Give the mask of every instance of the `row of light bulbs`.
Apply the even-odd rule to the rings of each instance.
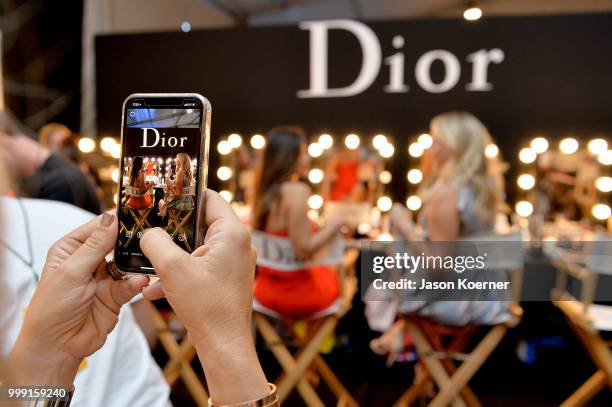
[[[543,137],[536,137],[531,141],[530,146],[519,150],[519,161],[528,164],[534,162],[538,155],[547,151],[550,143]],[[605,165],[610,165],[612,161],[612,150],[608,150],[608,142],[600,137],[589,141],[587,148],[591,154],[597,156],[600,162]],[[333,138],[325,132],[314,142],[309,145],[308,152],[312,157],[317,158],[333,146]],[[432,146],[433,140],[429,134],[425,133],[419,136],[417,140],[409,145],[408,152],[411,157],[417,158],[421,157],[426,149]],[[379,134],[372,139],[372,146],[385,158],[390,158],[394,153],[394,148],[385,135]],[[227,155],[234,149],[242,146],[242,138],[239,134],[233,133],[225,140],[220,141],[217,148],[221,155]],[[562,139],[559,143],[559,149],[563,154],[570,155],[576,152],[579,148],[579,143],[576,139],[569,137]],[[360,146],[361,140],[357,134],[351,133],[344,138],[344,143],[347,148],[353,150]],[[259,150],[265,147],[265,138],[260,134],[254,134],[249,141],[254,149]],[[494,144],[488,144],[485,149],[485,155],[489,158],[495,158],[499,153],[499,147]],[[111,138],[104,138],[109,140],[116,142]],[[88,152],[93,151],[93,147]]]
[[[324,200],[322,196],[318,194],[312,194],[308,199],[308,205],[310,209],[314,210],[318,210],[322,208],[324,203]],[[387,196],[381,196],[377,201],[377,205],[378,209],[382,212],[388,212],[392,208],[393,202],[391,198]],[[422,203],[420,197],[413,195],[407,198],[406,205],[409,209],[413,211],[417,211],[421,207]]]
[[[541,136],[533,139],[528,147],[521,149],[518,156],[520,161],[525,164],[530,164],[536,161],[538,155],[545,153],[549,148],[549,143],[547,139]],[[587,144],[587,149],[591,155],[596,156],[600,163],[607,166],[612,164],[612,150],[608,149],[608,142],[601,138],[597,138],[590,140]],[[579,142],[570,136],[561,140],[558,145],[558,149],[562,154],[569,155],[576,153],[580,146]],[[599,220],[605,220],[610,217],[612,210],[608,204],[598,203],[592,207],[592,216]],[[520,189],[527,191],[532,189],[535,185],[536,181],[534,176],[530,174],[524,173],[517,176],[517,184]],[[522,200],[515,204],[515,210],[518,215],[526,218],[532,214],[534,209],[530,201]],[[595,186],[600,192],[605,193],[612,191],[612,178],[608,176],[601,176],[596,179]]]
[[[548,151],[549,147],[549,143],[547,139],[543,137],[536,137],[531,142],[529,146],[524,148],[519,151],[519,160],[526,164],[532,163],[536,160],[538,155]],[[608,165],[612,164],[612,150],[609,150],[608,142],[601,138],[596,138],[591,140],[587,144],[587,149],[592,156],[597,156],[600,163],[604,165]],[[579,142],[574,138],[568,137],[559,141],[558,145],[558,149],[562,154],[569,155],[576,153],[580,146]]]
[[[323,155],[325,151],[333,147],[334,143],[333,137],[327,133],[323,133],[318,137],[317,141],[310,143],[308,147],[308,152],[311,157],[317,158]],[[384,134],[377,134],[372,139],[372,147],[384,158],[391,158],[396,150]],[[236,133],[231,133],[227,139],[219,142],[217,149],[221,155],[227,155],[242,145],[242,137]],[[419,156],[434,143],[429,134],[422,134],[416,143],[409,148],[409,153],[414,156]],[[351,133],[344,138],[344,145],[351,150],[357,149],[361,144],[361,139],[357,134]],[[308,200],[308,205],[311,210],[316,211],[322,208],[324,201],[323,197],[318,194],[312,194]],[[308,180],[313,184],[320,184],[324,178],[324,172],[318,168],[312,168],[308,174]],[[217,177],[222,181],[228,181],[234,174],[230,167],[224,165],[217,168]],[[377,207],[382,213],[390,210],[393,203],[389,196],[381,196],[377,201]],[[251,147],[257,150],[265,148],[265,138],[259,134],[254,134],[250,140]],[[408,172],[408,180],[415,185],[422,180],[423,176],[422,172],[416,168]],[[406,203],[408,208],[416,212],[421,206],[421,201],[418,196],[414,195],[408,198]],[[392,174],[387,170],[382,170],[379,175],[379,181],[383,184],[389,184],[392,179]],[[221,191],[225,199],[231,200],[233,196],[230,191]]]
[[[534,163],[538,155],[547,151],[550,143],[543,137],[536,137],[531,141],[530,146],[519,150],[519,160],[526,164]],[[610,165],[612,158],[605,139],[597,138],[592,140],[587,144],[587,148],[590,153],[597,156],[600,162],[605,165]],[[325,133],[320,135],[317,141],[308,145],[308,152],[313,158],[317,158],[333,146],[334,140],[329,134]],[[423,133],[408,148],[409,155],[414,158],[419,158],[433,144],[433,140],[429,134]],[[379,134],[372,139],[372,145],[383,158],[390,158],[394,153],[394,148],[385,135]],[[242,145],[242,137],[234,132],[227,139],[220,142],[218,148],[219,154],[226,155]],[[579,144],[576,139],[569,137],[559,141],[559,151],[567,155],[574,154],[579,148]],[[524,190],[531,190],[535,185],[536,181],[534,176],[530,174],[521,174],[517,179],[518,186]],[[527,217],[533,213],[533,205],[528,201],[519,201],[514,208],[519,216]],[[415,186],[423,180],[423,174],[421,170],[414,168],[407,171],[407,181]],[[344,138],[344,144],[349,149],[357,149],[361,144],[361,139],[357,134],[351,133]],[[606,219],[609,215],[610,208],[604,204],[596,204],[593,209],[593,215],[598,219]],[[597,179],[596,184],[597,189],[603,192],[609,192],[612,188],[612,178],[605,176]],[[308,175],[309,181],[314,184],[321,183],[325,175],[321,169],[313,168]],[[259,134],[254,134],[250,140],[251,147],[257,150],[265,148],[265,138]],[[315,194],[310,197],[308,204],[312,210],[319,210],[323,204],[323,198],[319,195]],[[392,205],[392,200],[386,196],[381,196],[377,202],[378,208],[383,212],[390,210]],[[233,174],[231,168],[226,166],[221,166],[217,171],[218,178],[223,181],[229,180]],[[418,210],[422,203],[418,196],[412,195],[407,200],[406,204],[408,208],[414,211]],[[488,144],[485,149],[485,155],[489,158],[494,158],[498,156],[500,150],[496,144]],[[385,170],[379,174],[379,181],[383,184],[387,184],[392,180],[392,175],[389,171]],[[229,191],[224,191],[228,198],[232,195]]]
[[[418,136],[416,141],[411,143],[408,148],[408,155],[414,158],[418,158],[422,156],[426,150],[430,148],[433,144],[433,138],[427,133],[423,133]],[[408,182],[413,185],[419,184],[423,179],[423,174],[421,170],[417,168],[412,168],[407,171],[406,177]],[[406,201],[406,207],[412,211],[416,211],[421,208],[422,202],[419,196],[415,195],[410,195]],[[391,204],[384,199],[382,203],[380,199],[377,203],[382,212],[381,205],[385,208],[387,207],[391,208],[392,204]]]
[[[99,146],[102,151],[108,155],[114,158],[120,158],[121,154],[121,146],[114,137],[103,137],[99,142]],[[81,137],[77,144],[78,149],[83,153],[88,154],[94,152],[97,146],[96,140],[90,137]]]
[[[324,133],[318,137],[317,141],[310,143],[308,147],[308,152],[311,157],[316,158],[320,157],[325,151],[330,149],[334,144],[334,139],[330,134]],[[372,138],[372,145],[379,154],[384,158],[388,158],[392,157],[395,151],[393,144],[389,142],[388,138],[382,134],[378,134]],[[243,141],[242,137],[236,133],[231,133],[226,140],[221,140],[217,146],[217,151],[222,155],[229,155],[234,149],[238,148],[242,145]],[[353,150],[357,149],[361,144],[361,139],[357,134],[351,133],[344,138],[344,144],[348,149]],[[260,150],[264,148],[266,144],[265,138],[260,134],[255,134],[250,139],[250,144],[253,149]]]
[[[227,156],[234,150],[240,148],[243,144],[243,137],[236,133],[232,133],[225,140],[221,140],[217,145],[217,151],[222,156]],[[265,138],[260,134],[255,134],[250,138],[249,142],[252,148],[256,150],[260,150],[264,148],[266,144]],[[217,170],[217,177],[222,181],[228,181],[233,175],[233,170],[228,166],[222,165]],[[228,190],[222,190],[218,192],[227,202],[231,202],[233,199],[233,193]]]
[[[326,133],[319,135],[318,140],[309,144],[308,148],[308,152],[311,157],[316,158],[320,157],[325,151],[330,149],[333,145],[334,141],[333,137]],[[388,138],[382,134],[376,134],[372,140],[372,145],[377,152],[384,158],[388,158],[392,157],[395,151],[393,144],[389,142]],[[361,144],[361,139],[357,134],[351,133],[344,138],[344,145],[350,150],[356,150]]]
[[[222,155],[226,155],[230,154],[233,150],[238,148],[242,146],[243,140],[241,136],[236,133],[231,133],[226,140],[222,140],[218,143],[217,147],[217,151]],[[256,134],[251,137],[250,142],[251,147],[257,150],[261,150],[265,147],[266,141],[264,137],[260,134]]]
[[[592,206],[592,215],[597,219],[603,221],[607,220],[611,215],[611,209],[608,204],[599,203]],[[524,200],[522,200],[517,202],[515,206],[515,210],[518,215],[522,217],[529,217],[533,212],[534,208],[531,202]]]

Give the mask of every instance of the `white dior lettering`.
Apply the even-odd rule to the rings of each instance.
[[[432,50],[422,55],[417,61],[415,69],[415,78],[418,84],[425,90],[431,93],[442,93],[451,90],[459,81],[461,69],[459,61],[451,52],[444,50]],[[432,63],[437,60],[441,61],[445,67],[445,73],[443,81],[437,84],[431,80],[430,72]]]
[[[310,88],[297,91],[298,98],[322,98],[355,96],[367,90],[374,82],[378,76],[382,63],[389,67],[389,80],[382,90],[386,93],[407,93],[410,88],[405,82],[405,55],[400,51],[382,59],[381,45],[375,32],[365,24],[351,20],[326,20],[303,22],[299,24],[300,29],[310,31]],[[362,53],[362,62],[359,74],[349,86],[334,88],[328,88],[328,31],[332,29],[338,29],[347,31],[354,35],[359,42]],[[443,93],[452,90],[461,79],[461,65],[458,57],[448,50],[438,49],[426,52],[417,59],[414,73],[417,84],[424,90],[431,93]],[[472,65],[470,82],[464,88],[469,92],[493,90],[493,84],[488,82],[488,70],[491,65],[503,63],[505,56],[504,51],[498,48],[489,50],[482,49],[468,55],[465,60]],[[431,77],[431,67],[434,62],[442,63],[444,67],[444,76],[440,82],[434,82]],[[401,49],[405,43],[404,37],[397,35],[392,38],[392,47],[397,50]]]
[[[154,128],[143,128],[143,138],[142,145],[139,147],[148,148],[155,147],[159,145],[161,147],[184,147],[184,143],[187,137],[182,137],[178,138],[173,136],[169,137],[165,137],[165,133],[160,134],[159,130]],[[151,131],[154,133],[154,140],[149,140],[148,132]]]
[[[472,64],[472,81],[465,86],[468,91],[489,91],[493,89],[493,85],[487,82],[488,66],[491,62],[498,64],[504,61],[505,55],[501,49],[496,48],[491,50],[482,49],[467,56],[466,60]]]
[[[375,80],[380,70],[381,54],[380,45],[375,33],[365,24],[350,20],[329,20],[323,21],[301,22],[299,27],[304,30],[310,30],[310,89],[298,91],[298,97],[302,98],[325,97],[344,97],[356,95],[366,90]],[[351,85],[341,88],[328,88],[327,79],[327,59],[328,55],[327,44],[327,33],[328,29],[341,29],[351,32],[359,41],[362,51],[362,66],[358,76]]]

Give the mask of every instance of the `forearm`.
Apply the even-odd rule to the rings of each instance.
[[[309,243],[309,253],[311,254],[316,253],[319,249],[323,247],[328,243],[336,236],[340,229],[341,224],[335,222],[325,226],[312,235]]]
[[[26,345],[22,339],[18,338],[8,358],[8,382],[12,384],[19,385],[54,386],[66,388],[71,388],[79,366],[79,361],[68,358],[59,358],[58,355],[48,354],[44,354]]]
[[[196,346],[197,352],[205,373],[211,398],[215,404],[231,404],[260,399],[268,395],[269,391],[268,383],[261,367],[250,334],[245,335],[234,340],[217,345],[209,342]]]

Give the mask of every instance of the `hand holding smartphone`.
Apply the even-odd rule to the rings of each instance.
[[[114,253],[115,265],[121,272],[154,274],[154,268],[140,249],[140,238],[146,228],[159,227],[167,232],[177,245],[188,252],[192,252],[203,240],[203,231],[199,226],[207,179],[211,106],[209,102],[200,94],[133,94],[124,101],[123,110],[121,143],[122,151],[118,192],[118,203],[117,214],[119,231]]]

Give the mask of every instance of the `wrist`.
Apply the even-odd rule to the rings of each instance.
[[[195,346],[206,376],[211,398],[217,404],[230,404],[243,402],[249,400],[259,399],[269,394],[269,386],[258,359],[250,332],[247,331],[230,339],[219,336],[210,335],[203,340],[197,341]]]
[[[79,365],[81,361],[62,352],[56,352],[49,348],[46,349],[38,347],[19,336],[8,357],[9,376],[10,380],[13,384],[24,385],[38,385],[55,386],[67,388],[71,388],[73,384]]]

